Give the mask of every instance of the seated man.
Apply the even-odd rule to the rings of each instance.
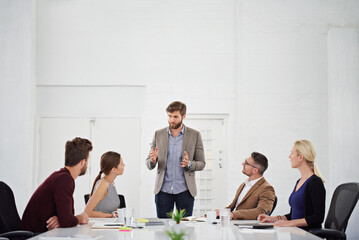
[[[230,216],[232,219],[255,220],[259,214],[270,212],[272,210],[275,198],[274,188],[264,179],[263,174],[268,166],[268,161],[266,157],[261,153],[253,152],[250,157],[249,157],[242,163],[243,167],[242,172],[249,177],[245,182],[241,184],[236,193],[235,197],[233,201],[227,208],[230,208],[232,212]],[[217,216],[219,215],[219,211],[217,208]]]
[[[24,212],[21,223],[21,229],[39,233],[59,227],[72,227],[78,224],[86,224],[89,219],[86,213],[74,216],[74,205],[73,194],[75,187],[75,180],[77,177],[85,174],[87,169],[89,153],[92,149],[92,144],[89,140],[80,138],[75,138],[71,141],[67,141],[65,153],[65,167],[53,173],[40,185],[32,196]]]

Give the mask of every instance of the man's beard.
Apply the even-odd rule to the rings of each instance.
[[[172,129],[178,129],[182,124],[182,119],[181,122],[180,122],[174,126],[172,127],[171,123],[169,123],[169,127]]]
[[[81,168],[81,171],[79,176],[81,176],[85,174],[87,169],[87,166],[83,166],[85,167]]]

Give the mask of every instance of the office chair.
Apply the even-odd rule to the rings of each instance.
[[[17,210],[14,196],[13,192],[9,186],[5,182],[0,181],[0,234],[0,238],[6,238],[10,239],[15,238],[19,238],[24,239],[29,238],[35,235],[33,232],[27,231],[20,231],[20,218]]]
[[[277,196],[275,196],[275,198],[272,209],[269,215],[270,216],[272,214],[276,207],[278,200]]]
[[[118,194],[118,196],[120,200],[120,204],[118,208],[126,208],[126,205],[124,196],[120,194]],[[84,197],[85,203],[86,205],[89,199],[89,194],[85,194]]]
[[[339,185],[335,190],[333,195],[327,217],[325,223],[325,229],[314,229],[308,230],[313,234],[322,238],[331,239],[338,239],[345,240],[346,236],[345,232],[347,227],[348,221],[350,217],[352,212],[355,207],[359,197],[359,183],[351,183],[347,183]]]

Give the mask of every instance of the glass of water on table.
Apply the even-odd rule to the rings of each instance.
[[[229,227],[230,217],[230,209],[226,208],[227,209],[220,209],[220,217],[221,227],[225,227],[225,228]]]

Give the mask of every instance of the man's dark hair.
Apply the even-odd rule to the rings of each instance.
[[[166,112],[173,113],[175,111],[179,111],[182,116],[186,114],[186,105],[183,103],[179,101],[174,101],[176,102],[172,102],[166,109]]]
[[[65,151],[65,166],[74,166],[78,164],[81,160],[86,159],[88,158],[89,154],[89,152],[93,150],[92,144],[89,140],[78,137],[77,137],[72,140],[66,142]]]
[[[264,171],[265,172],[268,167],[268,161],[266,157],[262,154],[257,152],[253,152],[251,155],[251,156],[256,164],[259,165],[258,170],[259,170],[259,174],[263,175]]]

